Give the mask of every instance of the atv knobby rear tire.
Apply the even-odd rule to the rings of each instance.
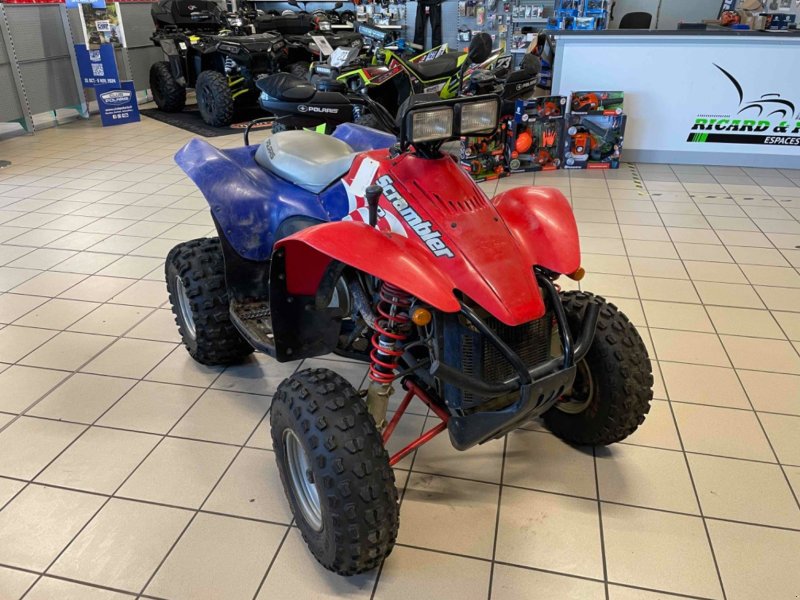
[[[226,76],[218,72],[209,70],[199,73],[195,87],[197,101],[201,116],[208,125],[215,127],[227,126],[232,122],[235,110],[235,102]]]
[[[172,73],[168,62],[164,61],[160,61],[153,64],[150,69],[149,80],[150,87],[153,93],[154,101],[160,110],[166,112],[179,112],[184,108],[186,101],[186,89],[177,82]]]
[[[183,342],[191,356],[198,362],[208,365],[225,365],[237,363],[254,351],[230,321],[228,296],[225,278],[224,262],[221,245],[218,238],[202,238],[178,244],[169,252],[165,267],[165,273],[170,302]]]
[[[398,496],[393,472],[379,432],[363,401],[351,384],[332,371],[325,369],[309,369],[295,374],[281,383],[273,400],[270,417],[273,445],[284,490],[301,533],[314,556],[325,568],[341,575],[354,575],[378,567],[392,551],[398,532]],[[297,482],[292,465],[299,444],[303,449],[305,480]],[[308,513],[307,488],[312,489],[318,511]]]
[[[585,292],[570,291],[560,294],[573,335],[579,331],[584,313],[590,302],[600,303],[600,311],[594,340],[584,360],[578,364],[578,373],[572,393],[543,415],[546,426],[559,437],[571,443],[581,445],[606,445],[620,441],[632,434],[643,421],[650,408],[653,380],[651,363],[642,340],[634,326],[618,308],[601,297]]]

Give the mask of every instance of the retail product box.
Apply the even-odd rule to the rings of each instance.
[[[492,136],[482,137],[468,136],[461,139],[460,163],[476,182],[504,177],[508,175],[505,153],[507,133],[512,120],[507,118],[501,121],[496,132]]]
[[[623,110],[623,105],[624,93],[621,91],[575,91],[571,93],[570,112],[574,114],[597,114],[610,116],[621,114]]]
[[[551,170],[558,169],[562,162],[564,126],[564,116],[566,109],[566,98],[561,96],[552,96],[516,101],[514,119],[507,132],[506,159],[510,173],[519,172]]]
[[[609,0],[586,0],[585,4],[584,13],[586,15],[599,15],[604,16],[608,9],[608,5],[610,4]]]
[[[567,116],[566,134],[564,138],[564,158],[563,167],[567,169],[615,169],[619,167],[623,145],[626,116],[622,114],[605,115],[601,114],[585,115],[573,113]]]
[[[796,15],[788,13],[761,13],[761,15],[764,19],[764,24],[763,29],[769,31],[788,30],[796,21]]]

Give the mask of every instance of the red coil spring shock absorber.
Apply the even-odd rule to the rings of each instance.
[[[371,362],[369,377],[372,381],[382,384],[390,384],[394,378],[394,372],[403,353],[403,342],[407,339],[410,319],[408,312],[412,302],[412,298],[408,293],[389,283],[383,281],[379,294],[380,300],[377,306],[378,317],[374,326],[375,332],[371,340],[373,348],[370,354]]]

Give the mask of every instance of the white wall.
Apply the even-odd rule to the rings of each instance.
[[[677,30],[679,22],[700,22],[711,19],[716,19],[721,5],[721,0],[661,0],[657,26],[658,30]]]

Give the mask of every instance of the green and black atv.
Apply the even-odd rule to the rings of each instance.
[[[160,110],[167,112],[180,112],[185,106],[187,89],[194,89],[200,114],[208,125],[219,127],[229,125],[233,120],[237,108],[256,105],[258,95],[254,82],[261,76],[278,72],[286,67],[288,59],[287,43],[281,34],[276,32],[257,33],[254,25],[240,14],[228,12],[224,3],[211,0],[161,0],[152,6],[151,12],[156,28],[151,40],[163,50],[167,60],[156,62],[150,68],[150,84],[155,102]]]

